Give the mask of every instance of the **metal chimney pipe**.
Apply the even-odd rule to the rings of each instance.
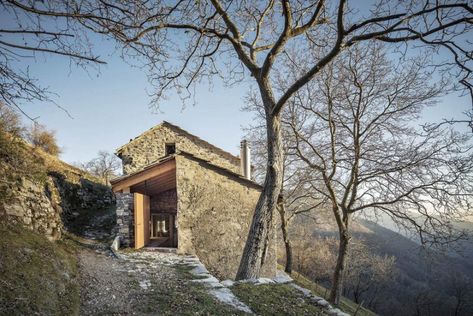
[[[241,142],[240,150],[241,170],[241,174],[246,178],[251,180],[251,163],[250,148],[248,143],[244,138]]]

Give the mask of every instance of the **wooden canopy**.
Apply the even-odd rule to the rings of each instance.
[[[152,195],[160,193],[176,187],[176,164],[174,156],[170,156],[163,160],[150,165],[144,169],[112,180],[111,183],[113,192],[120,192],[139,193],[148,195]]]

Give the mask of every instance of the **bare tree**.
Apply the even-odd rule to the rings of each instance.
[[[426,245],[443,244],[465,237],[464,233],[456,231],[451,224],[473,211],[471,202],[473,194],[473,146],[470,134],[457,131],[451,125],[421,123],[422,111],[433,105],[449,84],[441,79],[434,84],[428,65],[428,59],[418,58],[398,64],[390,62],[383,47],[374,42],[364,46],[345,51],[336,62],[330,64],[303,90],[299,91],[291,101],[283,118],[283,124],[290,127],[296,144],[294,148],[298,155],[319,177],[314,180],[321,185],[317,191],[328,199],[339,230],[339,253],[333,277],[330,301],[338,305],[342,289],[350,238],[350,224],[353,214],[361,212],[384,213],[401,227],[417,233],[421,243]],[[284,85],[284,79],[278,83]]]
[[[472,307],[473,291],[473,285],[472,281],[468,276],[458,272],[459,271],[451,271],[449,276],[448,283],[446,286],[451,294],[455,301],[453,307],[453,315],[458,316],[464,314],[464,309],[468,314],[468,310]]]
[[[328,281],[333,273],[333,269],[336,262],[336,257],[338,242],[334,237],[321,237],[316,235],[317,232],[314,232],[314,225],[310,224],[307,225],[307,221],[304,220],[304,224],[298,223],[292,227],[298,227],[294,231],[292,239],[294,254],[294,266],[298,273],[300,273],[319,284],[327,284]],[[294,221],[299,222],[302,218],[298,218]]]
[[[20,137],[24,132],[24,128],[21,123],[21,119],[16,111],[9,107],[4,103],[0,101],[0,130],[13,136]]]
[[[20,183],[17,179],[26,177],[33,180],[45,180],[46,172],[42,157],[31,151],[31,146],[27,145],[26,141],[23,139],[25,131],[24,127],[21,123],[20,115],[16,110],[0,102],[0,205],[9,205],[10,199],[14,199],[17,191],[12,189],[18,186]]]
[[[346,280],[346,292],[352,294],[355,303],[360,304],[364,302],[373,302],[376,298],[379,288],[389,283],[394,275],[395,256],[380,256],[373,253],[368,248],[362,241],[357,241],[350,249],[348,256],[346,274],[345,276]]]
[[[27,116],[22,110],[22,103],[34,101],[51,101],[51,92],[40,84],[29,71],[28,62],[49,55],[62,56],[70,58],[70,62],[82,67],[105,63],[92,53],[90,44],[82,27],[78,28],[58,16],[50,14],[32,15],[22,9],[35,1],[25,1],[14,4],[9,1],[1,0],[0,7],[2,14],[2,22],[0,28],[0,100],[8,106],[21,111]]]
[[[204,1],[182,0],[171,4],[165,1],[135,1],[118,2],[82,0],[78,1],[5,1],[7,8],[33,17],[50,16],[68,21],[76,21],[89,29],[112,37],[124,46],[124,54],[143,58],[150,71],[150,79],[157,87],[155,100],[160,100],[169,88],[174,88],[184,99],[189,96],[198,83],[216,76],[229,84],[237,82],[250,75],[257,87],[266,118],[268,159],[263,190],[257,205],[236,278],[241,279],[258,277],[264,259],[278,199],[282,185],[283,156],[280,115],[287,102],[343,50],[356,44],[371,39],[391,43],[395,47],[402,45],[410,48],[421,46],[430,48],[434,54],[440,50],[448,51],[454,63],[443,63],[443,70],[455,71],[465,88],[471,90],[469,63],[472,57],[468,52],[471,44],[461,37],[471,30],[472,9],[467,2],[431,1],[402,1],[392,5],[391,1],[379,0],[360,12],[349,6],[346,0],[336,2],[293,0],[269,1],[230,1],[212,0]],[[272,71],[287,58],[285,52],[287,48],[296,46],[303,50],[313,47],[321,47],[321,54],[309,57],[310,67],[299,74],[285,90],[274,89],[271,77]]]
[[[293,152],[289,152],[291,138],[283,131],[283,170],[282,197],[279,202],[278,208],[278,212],[280,216],[281,232],[284,245],[286,258],[285,267],[285,272],[291,273],[293,261],[292,246],[290,235],[290,226],[298,215],[315,222],[319,221],[316,210],[324,206],[327,200],[318,194],[310,187],[314,184],[311,175],[311,169],[306,166]],[[255,111],[255,124],[247,128],[247,137],[250,141],[252,150],[253,164],[255,170],[254,179],[260,183],[264,182],[266,167],[267,156],[266,137],[264,119],[264,114],[257,112],[262,108],[256,105],[256,100],[250,101],[255,96],[250,96],[246,105],[245,110],[250,111]]]
[[[97,157],[85,163],[76,163],[75,165],[80,168],[96,176],[102,180],[105,185],[110,185],[110,181],[113,177],[117,176],[121,167],[121,163],[119,159],[115,155],[110,153],[106,151],[98,151]]]
[[[428,288],[424,288],[418,292],[414,298],[415,316],[424,316],[422,315],[428,316],[432,315],[432,311],[435,311],[438,300],[439,301],[435,294],[431,292]]]

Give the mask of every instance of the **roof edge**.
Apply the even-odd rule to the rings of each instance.
[[[227,158],[236,159],[234,160],[240,161],[240,157],[236,156],[229,152],[224,150],[219,147],[208,142],[198,136],[191,133],[183,129],[182,128],[167,121],[163,120],[162,122],[154,126],[140,134],[127,143],[119,147],[115,151],[115,153],[118,154],[125,148],[138,139],[143,136],[162,126],[166,126],[169,128],[179,132],[184,133],[191,136],[196,138],[198,141],[202,142],[213,149],[214,149]]]
[[[179,150],[174,154],[162,157],[151,163],[143,168],[136,171],[110,180],[112,186],[124,180],[139,174],[159,165],[170,160],[175,159],[176,156],[182,156],[188,159],[196,161],[203,165],[207,168],[224,174],[232,178],[237,181],[243,182],[258,189],[262,190],[263,187],[259,184],[250,179],[248,179],[239,174],[227,169],[211,163],[211,162],[201,158],[197,157],[190,153],[183,151]]]
[[[184,157],[204,164],[211,169],[217,170],[230,176],[236,180],[239,181],[244,182],[258,189],[262,190],[263,186],[252,180],[246,178],[241,175],[230,170],[219,166],[214,164],[207,160],[197,157],[194,155],[190,153],[183,151],[177,151],[177,153],[176,154],[180,156],[185,156]]]
[[[118,183],[123,180],[141,173],[170,160],[175,159],[176,154],[172,154],[172,155],[165,156],[158,159],[144,167],[138,170],[131,173],[114,178],[110,180],[110,183],[113,187],[113,185]]]

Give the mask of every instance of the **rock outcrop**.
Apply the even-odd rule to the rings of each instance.
[[[99,183],[99,180],[80,170],[44,153],[40,153],[44,159],[35,161],[44,163],[44,175],[40,177],[30,176],[26,173],[17,173],[12,169],[4,168],[9,174],[3,179],[9,179],[8,184],[1,188],[6,190],[8,198],[0,201],[0,220],[22,224],[31,229],[40,233],[52,240],[60,239],[64,229],[64,223],[74,216],[77,210],[88,208],[104,208],[114,204],[114,196],[109,187]]]

